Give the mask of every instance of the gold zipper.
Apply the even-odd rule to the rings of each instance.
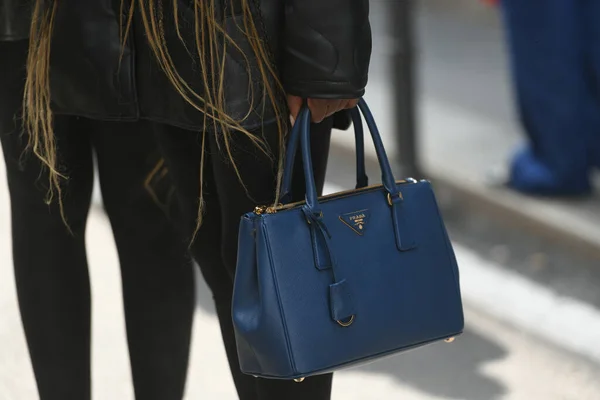
[[[273,214],[281,211],[290,209],[305,204],[305,200],[283,205],[282,204],[275,206],[257,206],[254,211],[256,215]],[[318,199],[321,202],[344,197],[371,190],[382,188],[383,184],[375,184],[359,189],[352,189],[323,196]],[[409,177],[408,179],[396,181],[396,184],[412,184],[417,183],[417,181]]]
[[[254,213],[258,215],[268,214],[272,214],[276,212],[276,207],[272,206],[258,206],[254,208]]]

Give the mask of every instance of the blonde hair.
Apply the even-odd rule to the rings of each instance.
[[[252,54],[245,54],[239,44],[234,41],[219,21],[218,16],[223,10],[216,10],[215,0],[193,0],[195,50],[199,59],[199,73],[203,82],[202,95],[198,94],[179,73],[171,56],[165,35],[165,15],[163,2],[171,3],[173,22],[179,39],[191,55],[180,28],[178,0],[132,0],[127,11],[124,0],[121,0],[121,45],[123,49],[131,30],[134,12],[139,12],[147,41],[159,65],[173,87],[185,101],[204,116],[204,128],[201,132],[202,158],[200,168],[200,203],[198,213],[197,228],[201,225],[204,205],[202,183],[207,127],[212,125],[214,133],[222,135],[224,150],[231,161],[239,180],[243,186],[242,178],[232,153],[231,138],[233,133],[244,134],[266,154],[271,155],[271,151],[265,141],[244,128],[243,124],[257,103],[254,92],[251,65],[257,64],[261,91],[260,102],[270,105],[275,112],[279,133],[278,159],[279,169],[275,202],[278,202],[280,176],[283,163],[283,147],[287,124],[283,118],[282,101],[283,90],[276,72],[262,25],[258,25],[249,0],[236,0],[242,19],[242,24],[235,23],[236,28],[242,33],[252,49]],[[23,102],[24,131],[29,135],[29,147],[48,169],[49,190],[46,200],[49,204],[57,197],[63,219],[67,223],[63,210],[61,184],[66,177],[59,169],[53,126],[53,116],[50,104],[50,51],[55,18],[59,0],[36,0],[34,6],[27,64],[27,74]],[[227,113],[224,87],[226,54],[228,46],[233,47],[245,60],[249,79],[248,96],[250,105],[248,114],[237,120]],[[222,0],[231,2],[226,6],[234,10],[234,0]]]

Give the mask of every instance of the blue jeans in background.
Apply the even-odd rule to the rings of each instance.
[[[591,191],[589,176],[592,169],[600,166],[600,0],[502,0],[512,59],[515,88],[521,121],[528,138],[528,144],[514,155],[511,167],[510,186],[522,192],[543,195],[575,195],[586,194]]]

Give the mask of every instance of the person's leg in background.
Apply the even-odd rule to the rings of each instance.
[[[13,258],[18,298],[25,335],[41,400],[90,399],[90,290],[84,240],[87,216],[91,198],[93,178],[92,155],[88,136],[72,125],[72,118],[56,117],[55,124],[61,163],[67,167],[65,172],[69,178],[64,187],[64,210],[73,234],[69,233],[61,218],[56,200],[49,207],[45,202],[47,190],[46,170],[32,153],[23,154],[27,141],[26,135],[21,137],[20,123],[13,116],[18,115],[22,96],[27,41],[0,44],[1,63],[7,66],[0,75],[0,108],[2,112],[0,137],[4,154],[10,195],[12,223]]]
[[[590,193],[589,173],[591,164],[588,153],[590,130],[596,129],[593,115],[596,111],[590,87],[590,82],[585,73],[585,36],[582,1],[566,0],[538,0],[532,1],[502,0],[512,56],[513,72],[519,109],[523,126],[528,138],[528,145],[514,157],[509,185],[515,189],[527,193],[546,195],[577,195]]]
[[[586,65],[590,67],[584,72],[588,75],[590,88],[592,92],[595,105],[593,113],[594,123],[595,129],[590,129],[590,134],[592,135],[590,149],[590,157],[594,166],[600,170],[600,1],[586,1],[584,4],[584,25],[586,29],[585,38],[586,36]]]
[[[133,380],[136,399],[147,400],[181,400],[184,394],[195,305],[193,266],[186,243],[169,215],[171,211],[175,211],[170,196],[174,190],[164,168],[155,169],[161,161],[152,130],[147,122],[125,123],[112,123],[87,120],[86,125],[92,133],[92,142],[96,152],[101,191],[105,209],[110,220],[120,259],[127,333]],[[154,178],[145,183],[154,169]]]
[[[240,217],[258,205],[272,203],[275,189],[277,166],[244,138],[236,139],[234,157],[248,191],[248,194],[241,185],[231,163],[219,148],[214,134],[207,133],[207,144],[204,180],[204,194],[206,203],[205,220],[197,235],[192,250],[206,280],[213,293],[224,342],[240,400],[326,400],[330,398],[332,379],[331,374],[310,378],[300,384],[290,381],[259,379],[242,374],[239,367],[231,314],[231,305],[234,273],[237,256],[237,237]],[[157,133],[160,143],[178,192],[184,217],[193,224],[196,217],[199,193],[199,180],[198,170],[201,154],[196,133],[160,126]],[[318,182],[322,185],[325,173],[331,127],[331,120],[314,129],[314,165]],[[276,136],[275,126],[266,126],[265,130],[266,136],[272,139]],[[296,197],[302,198],[305,190],[300,188],[294,192]],[[299,172],[294,179],[303,181]]]

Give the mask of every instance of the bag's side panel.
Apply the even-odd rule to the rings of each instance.
[[[279,302],[277,290],[274,285],[269,251],[265,238],[264,229],[259,218],[247,216],[241,220],[238,249],[238,261],[234,289],[232,314],[235,330],[241,369],[244,373],[256,375],[291,375],[293,370],[289,355],[287,339],[279,307]]]
[[[462,310],[462,298],[460,286],[460,274],[458,264],[454,250],[449,236],[440,211],[439,205],[436,200],[435,195],[432,188],[430,186],[431,194],[436,204],[439,214],[439,218],[440,224],[445,236],[446,247],[448,254],[448,256],[451,260],[456,286],[456,288],[458,295],[458,301],[460,301],[461,307]],[[464,317],[463,315],[462,324],[464,330]]]
[[[251,345],[248,340],[251,332],[255,331],[259,324],[260,310],[260,303],[256,259],[255,222],[250,216],[244,216],[241,220],[239,231],[238,248],[238,255],[232,306],[232,314],[235,330],[239,361],[242,371],[260,371],[260,366]]]
[[[460,285],[459,272],[457,260],[445,225],[440,210],[436,197],[430,182],[424,181],[420,183],[422,191],[427,191],[430,204],[431,213],[429,216],[431,229],[433,230],[434,224],[438,222],[440,229],[435,232],[439,232],[440,238],[434,241],[433,248],[438,248],[440,252],[438,260],[444,260],[444,264],[440,261],[440,266],[446,265],[451,272],[454,284],[454,292],[450,291],[451,285],[444,285],[444,289],[448,289],[445,295],[448,303],[448,307],[450,318],[447,319],[447,326],[454,332],[461,333],[464,329],[464,318]],[[445,274],[446,271],[438,271],[440,275]],[[445,253],[441,252],[445,249]]]

